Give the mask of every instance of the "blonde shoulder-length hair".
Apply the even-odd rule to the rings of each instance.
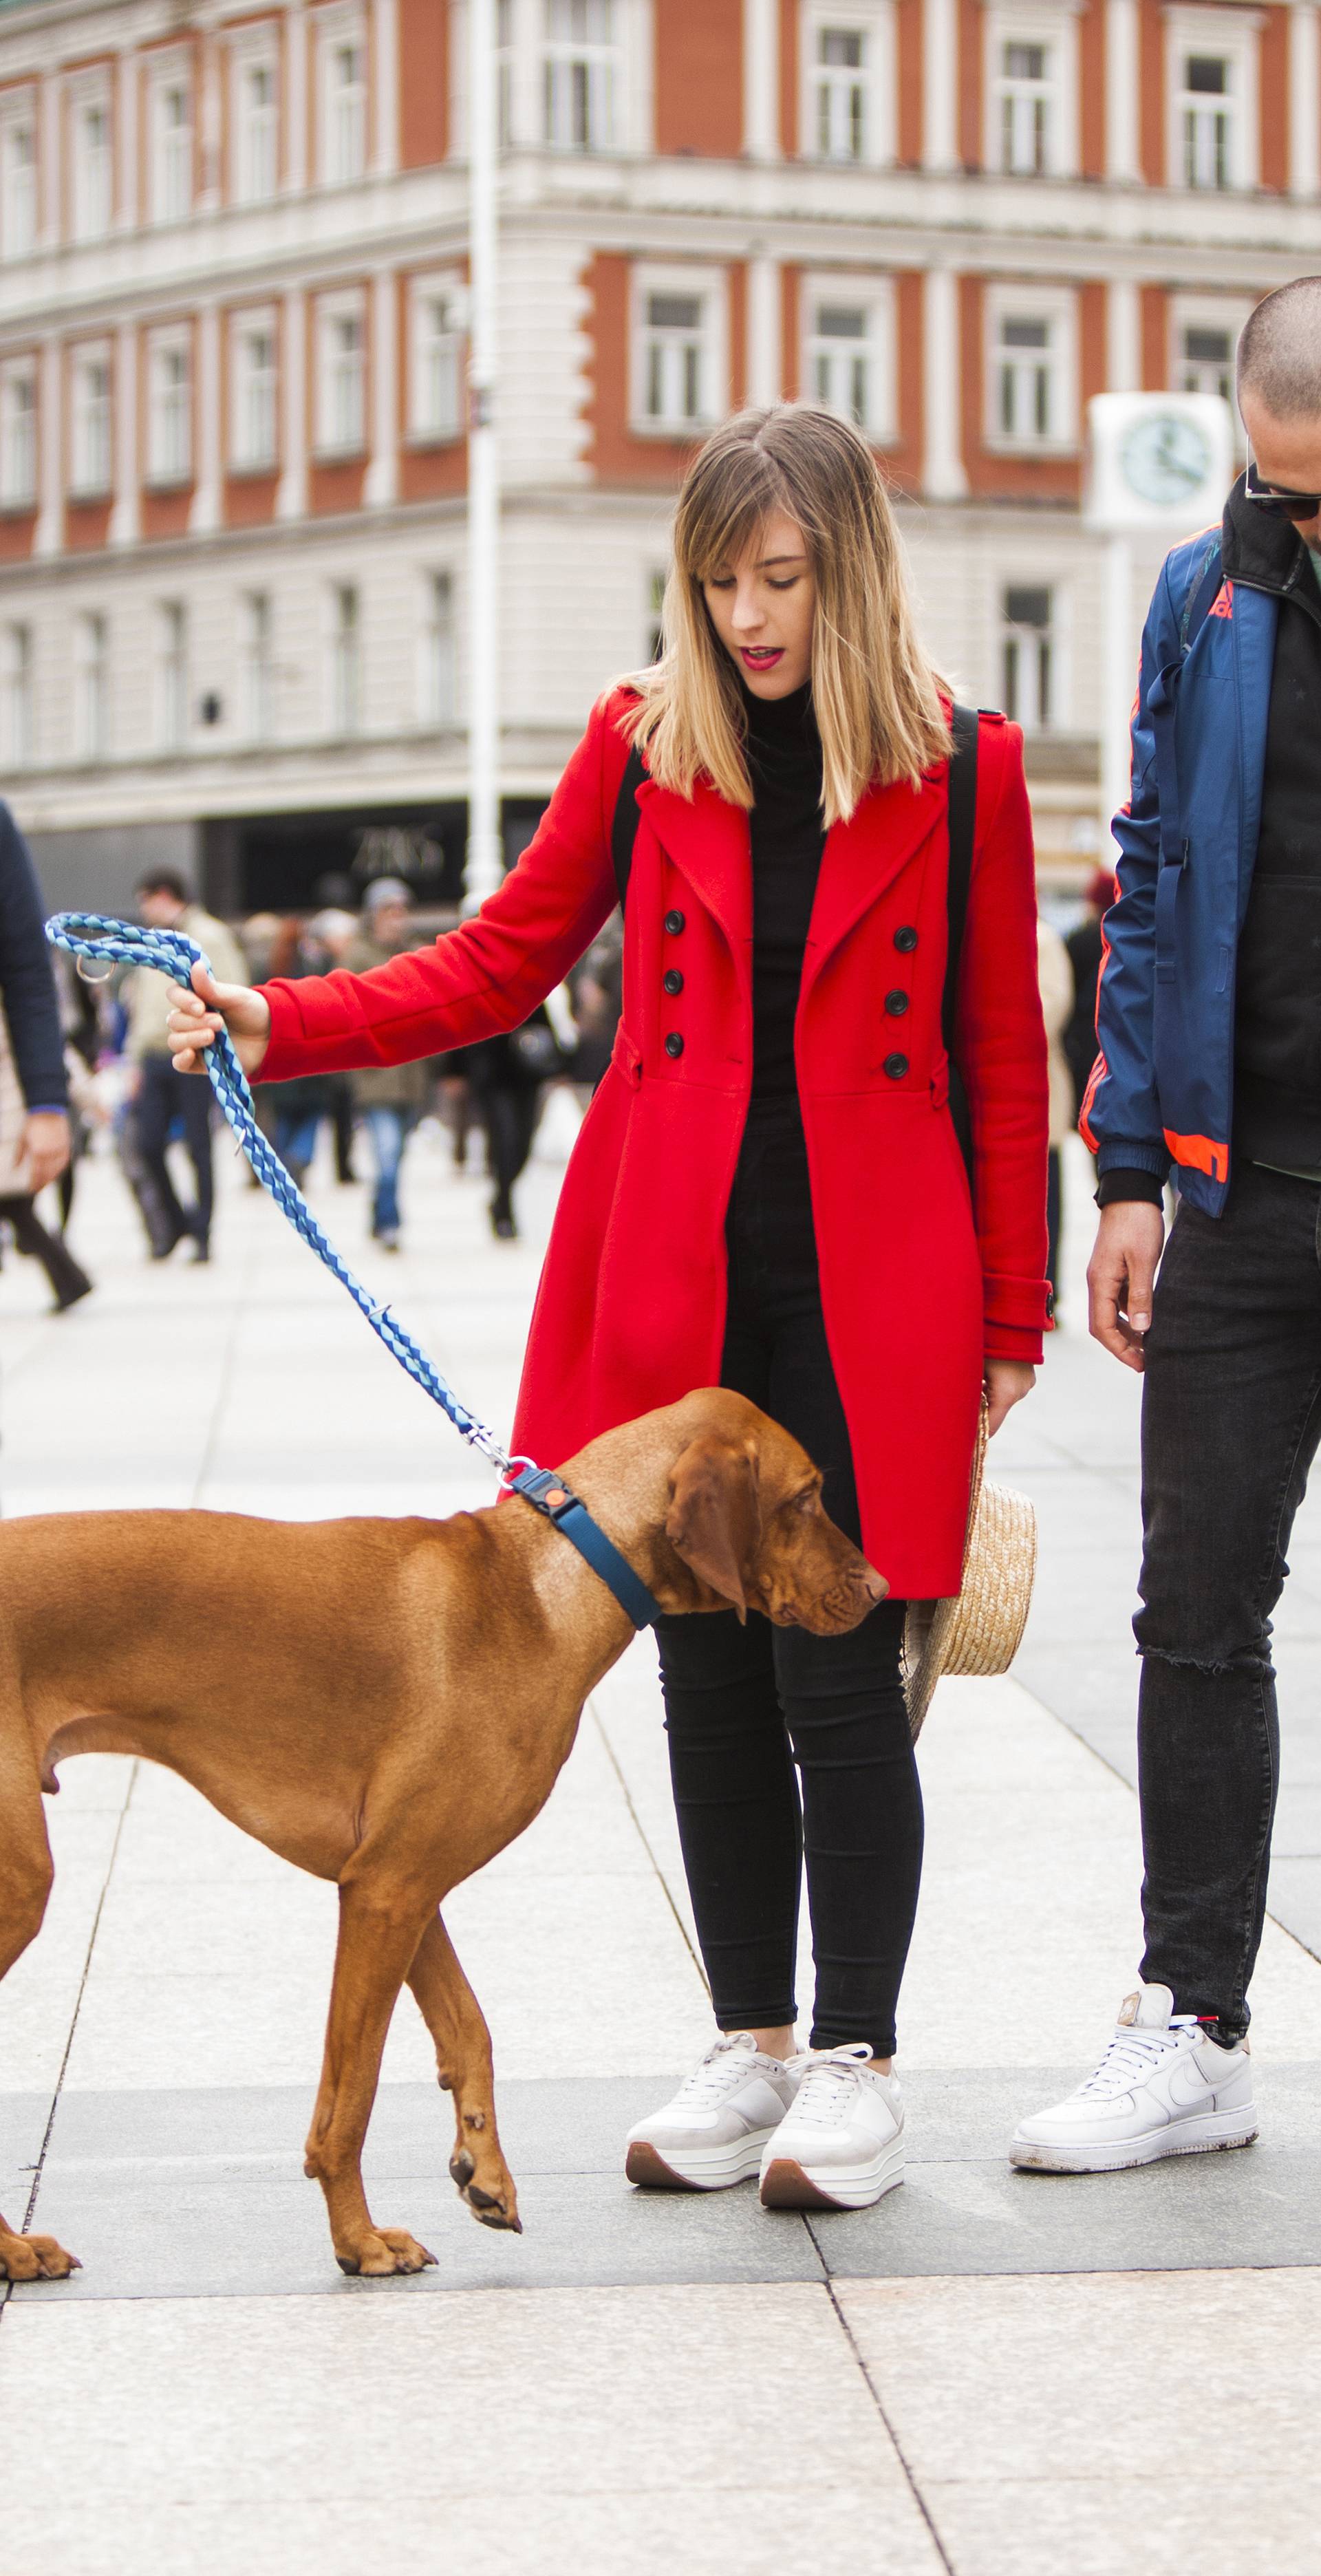
[[[936,674],[917,641],[894,514],[872,450],[853,425],[816,406],[784,404],[737,414],[715,431],[693,459],[680,489],[674,529],[673,564],[664,595],[661,657],[622,683],[637,694],[621,725],[643,751],[655,781],[688,797],[703,774],[727,801],[747,809],[755,801],[746,758],[746,709],[734,663],[714,632],[704,599],[704,580],[738,563],[773,514],[786,513],[803,532],[817,584],[811,659],[812,699],[823,750],[823,818],[826,826],[850,816],[870,786],[906,780],[916,786],[923,773],[950,757],[951,741]]]

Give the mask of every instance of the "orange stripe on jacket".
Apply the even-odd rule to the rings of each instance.
[[[1094,1027],[1098,1042],[1098,1054],[1088,1080],[1078,1114],[1078,1130],[1089,1150],[1095,1155],[1098,1149],[1090,1124],[1090,1114],[1098,1086],[1109,1070],[1100,1043],[1099,1018],[1101,990],[1111,953],[1103,916],[1101,924],[1101,958],[1098,970],[1094,1008]]]
[[[1181,1165],[1201,1170],[1218,1183],[1228,1179],[1228,1145],[1199,1135],[1181,1136],[1166,1129],[1164,1140],[1176,1162]]]

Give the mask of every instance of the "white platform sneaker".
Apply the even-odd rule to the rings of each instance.
[[[794,2102],[766,2147],[761,2166],[760,2198],[765,2207],[857,2209],[871,2205],[902,2181],[904,2168],[904,2111],[898,2080],[879,2073],[864,2042],[829,2050],[806,2053],[791,2063],[802,2075]]]
[[[1228,2051],[1209,2038],[1195,2019],[1173,2014],[1173,1994],[1164,1984],[1142,1985],[1123,2004],[1114,2036],[1094,2073],[1064,2102],[1022,2122],[1010,2147],[1010,2164],[1022,2169],[1074,2173],[1111,2172],[1177,2155],[1250,2145],[1258,2134],[1248,2042]]]
[[[671,2101],[628,2133],[625,2171],[631,2183],[649,2188],[711,2190],[730,2186],[759,2173],[763,2152],[792,2103],[801,2080],[802,2061],[783,2062],[760,2052],[750,2031],[720,2036]]]

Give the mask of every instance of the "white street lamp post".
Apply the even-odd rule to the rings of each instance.
[[[498,612],[500,492],[496,415],[498,97],[496,51],[496,0],[468,0],[469,30],[470,317],[468,387],[469,827],[466,858],[465,909],[473,910],[500,884],[503,874],[499,803]]]

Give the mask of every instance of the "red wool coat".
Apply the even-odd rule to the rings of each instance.
[[[827,834],[805,956],[795,1040],[827,1333],[851,1436],[867,1553],[899,1598],[957,1591],[983,1355],[1039,1359],[1045,1313],[1046,1050],[1037,983],[1036,906],[1031,830],[1018,728],[982,716],[975,838],[955,1043],[973,1121],[976,1222],[951,1117],[940,1013],[946,953],[946,771],[872,792]],[[622,1017],[611,1065],[588,1113],[566,1175],[535,1307],[512,1445],[552,1466],[610,1427],[718,1379],[727,1299],[724,1221],[749,1098],[752,1050],[750,837],[747,816],[701,784],[690,801],[644,780],[626,920]],[[463,1045],[519,1024],[580,958],[615,904],[609,829],[626,755],[616,696],[596,709],[530,847],[474,920],[375,971],[268,984],[273,1031],[262,1079],[390,1063]],[[677,967],[683,991],[667,996],[662,976]]]

